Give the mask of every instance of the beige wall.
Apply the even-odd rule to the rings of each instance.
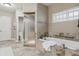
[[[37,3],[27,3],[23,4],[23,12],[35,12],[37,8]]]
[[[7,16],[11,17],[11,36],[13,39],[13,26],[15,19],[14,20],[15,16],[14,18],[14,13],[10,12],[7,11],[7,12],[3,10],[0,10],[0,16]]]
[[[38,37],[42,34],[44,34],[44,32],[48,32],[48,22],[47,24],[48,20],[48,7],[41,4],[38,4],[37,11],[37,33]]]
[[[8,16],[12,17],[13,14],[12,13],[0,10],[0,16]]]
[[[55,13],[62,11],[67,10],[74,7],[78,6],[78,4],[72,4],[74,3],[70,4],[66,3],[68,4],[55,4],[49,7],[49,35],[52,36],[61,32],[65,33],[69,33],[73,35],[75,35],[76,34],[78,30],[77,25],[77,20],[68,21],[57,23],[53,23],[52,18],[52,14]]]
[[[16,17],[15,13],[14,13],[12,21],[12,38],[15,39],[16,39],[16,27],[17,29],[16,25],[17,21],[16,23]]]
[[[37,17],[37,3],[25,3],[21,4],[23,3],[18,4],[17,2],[16,6],[17,5],[16,15],[16,19],[17,21],[19,16],[20,17],[24,17],[24,14],[22,13],[27,12],[35,12],[35,23],[36,25],[34,26],[37,27],[37,22],[36,24],[37,20],[36,22],[37,18],[36,15]],[[16,33],[17,37],[17,42],[18,40],[18,20],[17,22],[17,35]],[[37,33],[36,28],[35,29],[36,34]]]

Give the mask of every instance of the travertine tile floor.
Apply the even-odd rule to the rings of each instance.
[[[16,56],[54,56],[49,53],[43,53],[43,52],[38,50],[34,47],[21,46],[23,45],[21,43],[17,43],[13,40],[11,41],[1,41],[0,44],[0,48],[3,47],[11,47],[13,52],[13,55]],[[66,53],[66,56],[70,56],[71,54],[70,50],[67,51],[70,51]],[[73,53],[73,50],[72,51]]]
[[[33,47],[30,47],[22,46],[21,43],[17,43],[14,41],[3,41],[1,42],[0,43],[0,47],[11,47],[13,51],[14,56],[38,56],[39,55],[39,51],[35,49],[37,48]]]

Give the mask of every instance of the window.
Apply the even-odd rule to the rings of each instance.
[[[61,12],[57,13],[53,15],[53,21],[56,22],[61,22],[70,20],[74,20],[79,18],[79,7],[75,8],[74,8]]]
[[[73,18],[73,12],[69,12],[68,15],[69,18]]]
[[[77,10],[75,11],[74,12],[74,19],[78,19],[79,17],[79,11]]]
[[[78,17],[79,11],[77,10],[75,11],[74,12],[74,17]]]
[[[67,14],[65,13],[63,13],[63,19],[66,19],[67,18]]]
[[[59,18],[62,19],[63,15],[61,14],[60,13]]]
[[[56,15],[56,19],[58,20],[59,19],[59,15]]]

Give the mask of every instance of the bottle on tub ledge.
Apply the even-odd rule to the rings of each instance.
[[[43,35],[41,34],[39,38],[42,39],[43,39]]]
[[[48,33],[46,32],[43,33],[45,34],[41,34],[39,38],[45,40],[46,40],[47,36],[48,38]]]

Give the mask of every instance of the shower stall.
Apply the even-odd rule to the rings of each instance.
[[[36,40],[35,35],[35,14],[25,14],[24,17],[21,18],[20,16],[19,21],[19,27],[18,25],[19,29],[19,41],[21,41],[24,47],[25,46],[35,46],[35,42],[36,44],[35,40],[36,42],[35,38]]]

